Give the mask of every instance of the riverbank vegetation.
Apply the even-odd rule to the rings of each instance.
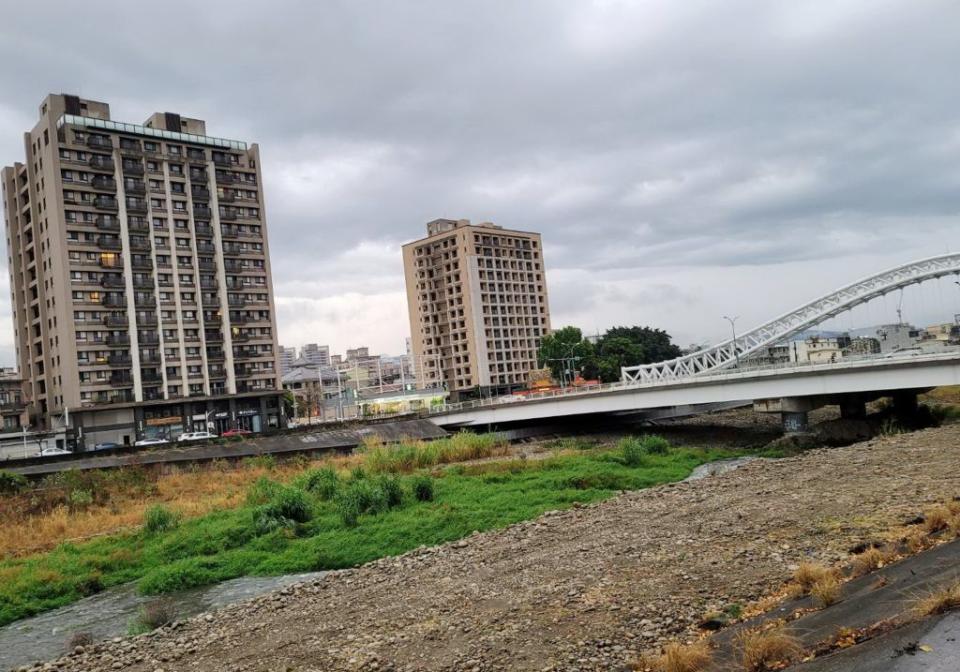
[[[184,510],[177,501],[144,497],[137,524],[129,530],[77,543],[64,542],[49,551],[0,561],[0,624],[62,605],[114,585],[135,581],[144,594],[160,594],[246,575],[267,575],[350,567],[425,545],[434,545],[534,517],[547,510],[597,501],[623,490],[634,490],[681,479],[699,464],[732,455],[729,451],[674,448],[658,437],[625,438],[616,446],[558,448],[533,457],[511,456],[506,442],[496,437],[461,435],[439,442],[404,444],[396,447],[372,446],[353,456],[278,466],[265,459],[236,470],[202,474],[208,481],[218,481],[219,499],[205,495],[194,502],[195,508]],[[163,478],[143,484],[144,491],[164,492]],[[92,492],[94,503],[102,495]]]

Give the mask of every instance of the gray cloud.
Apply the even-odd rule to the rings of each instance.
[[[751,314],[758,322],[822,290],[901,260],[960,247],[956,232],[960,198],[960,95],[953,84],[960,54],[956,35],[960,6],[946,0],[906,3],[841,0],[832,3],[730,2],[378,2],[201,3],[169,2],[149,10],[135,3],[86,2],[82,11],[65,12],[60,3],[36,2],[7,9],[0,30],[0,57],[18,65],[0,72],[0,156],[5,163],[22,157],[22,138],[44,93],[61,90],[110,101],[115,118],[138,121],[159,109],[207,118],[209,133],[261,143],[282,341],[326,340],[339,349],[364,341],[381,350],[400,351],[407,331],[398,246],[422,235],[424,222],[437,216],[466,217],[544,233],[555,322],[580,321],[587,330],[638,320],[665,327],[685,340],[723,335],[723,325],[703,321],[757,283],[770,290],[750,297]]]

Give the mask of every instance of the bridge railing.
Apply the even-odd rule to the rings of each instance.
[[[889,364],[920,363],[960,357],[960,346],[946,346],[941,350],[926,353],[906,354],[887,353],[883,354],[848,356],[833,362],[788,362],[755,367],[751,366],[705,372],[695,377],[683,379],[659,379],[655,380],[605,383],[564,388],[521,395],[505,395],[435,406],[424,414],[428,416],[442,415],[460,411],[501,406],[566,397],[587,395],[633,389],[696,384],[712,381],[729,380],[775,375],[790,372],[821,372],[877,364]]]

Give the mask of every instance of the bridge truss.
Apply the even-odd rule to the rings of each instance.
[[[732,366],[740,358],[774,344],[866,302],[907,286],[949,275],[960,274],[960,254],[947,254],[912,262],[857,281],[725,342],[672,360],[646,365],[621,368],[621,380],[625,383],[652,382],[684,378]]]

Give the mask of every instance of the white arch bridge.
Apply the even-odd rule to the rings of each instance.
[[[786,430],[804,429],[807,411],[825,403],[842,403],[854,413],[862,412],[863,400],[905,391],[960,384],[960,348],[947,347],[928,353],[845,358],[830,364],[793,363],[785,365],[745,369],[738,367],[739,361],[869,301],[908,286],[950,275],[960,276],[960,254],[948,254],[912,262],[863,279],[839,289],[725,342],[682,357],[649,365],[623,368],[621,382],[520,397],[495,398],[445,405],[434,410],[429,417],[437,424],[445,427],[509,424],[595,414],[628,414],[669,415],[671,409],[711,408],[726,404],[754,402],[757,409],[783,413]]]

